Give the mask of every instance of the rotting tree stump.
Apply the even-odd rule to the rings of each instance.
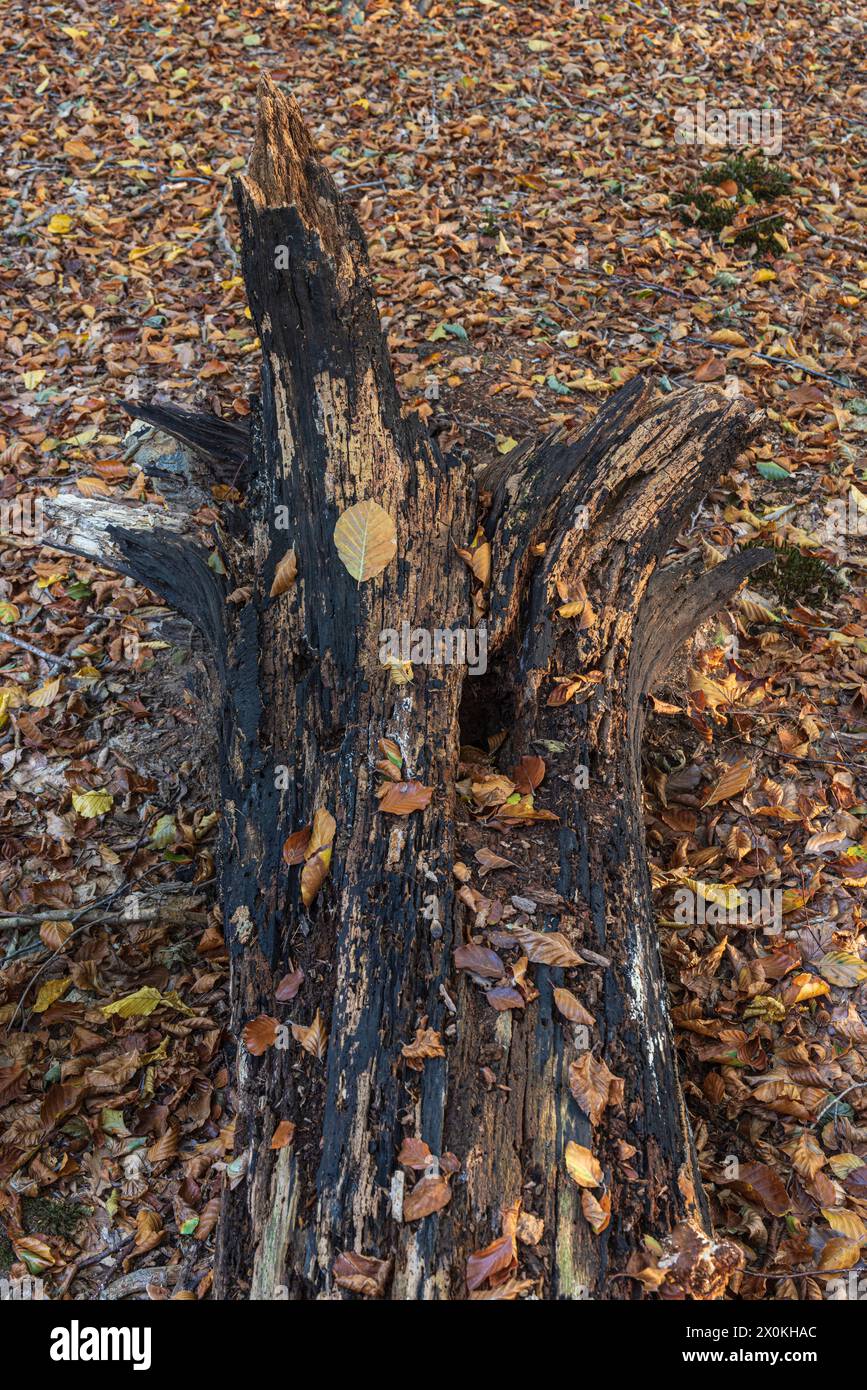
[[[765,556],[744,552],[706,572],[694,562],[661,563],[682,528],[749,439],[755,426],[744,404],[702,387],[660,398],[637,378],[616,393],[579,439],[563,432],[515,450],[480,478],[440,450],[399,400],[367,270],[364,236],[312,147],[296,105],[265,80],[250,171],[236,183],[243,238],[243,273],[261,341],[263,375],[249,433],[169,405],[132,411],[190,446],[189,506],[163,508],[62,495],[47,504],[48,544],[87,555],[153,589],[201,629],[212,667],[222,789],[221,900],[230,957],[237,1124],[219,1233],[215,1293],[221,1298],[352,1297],[346,1286],[396,1299],[465,1298],[467,1257],[513,1229],[517,1201],[536,1218],[475,1296],[636,1298],[643,1287],[622,1273],[643,1236],[688,1231],[712,1262],[707,1213],[678,1079],[645,860],[638,762],[646,692],[679,646]],[[548,894],[535,916],[506,916],[492,934],[526,1007],[496,1011],[471,971],[455,971],[455,948],[491,942],[485,907],[454,880],[461,703],[476,714],[487,702],[505,712],[501,768],[543,751],[547,774],[538,798],[552,818],[516,820],[533,861],[553,869]],[[412,683],[398,685],[380,660],[381,634],[406,622],[422,630],[485,626],[489,672],[469,679],[461,665],[414,666]],[[334,524],[351,505],[374,499],[396,523],[397,554],[376,577],[357,583],[336,555]],[[566,987],[593,1019],[582,1040],[618,1079],[594,1124],[569,1092],[570,1065],[581,1059],[572,1024],[555,1008],[554,991]],[[336,825],[329,868],[314,897],[302,891],[303,867],[283,861],[283,842],[327,813]],[[398,818],[379,810],[381,739],[397,756],[398,776],[434,789],[429,806]],[[241,1041],[244,1027],[261,1015],[309,1028],[318,1009],[328,1034],[253,1055]],[[610,1222],[596,1235],[564,1161],[569,1143],[591,1151],[602,1170],[593,1195]],[[200,508],[211,476],[236,479],[244,501],[206,534]],[[422,1140],[440,1163],[422,1172],[396,1160],[405,1139]],[[413,1068],[402,1051],[423,1029],[437,1035],[432,1055]],[[300,967],[305,982],[290,1004],[275,1000],[276,983]],[[270,1147],[281,1120],[296,1124],[294,1144]],[[561,933],[550,964],[538,933]]]

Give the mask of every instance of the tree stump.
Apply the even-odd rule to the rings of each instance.
[[[689,1230],[705,1251],[715,1251],[677,1074],[643,845],[639,756],[646,693],[676,649],[765,556],[749,550],[705,573],[692,562],[662,563],[678,533],[754,431],[746,405],[701,387],[661,399],[637,378],[612,397],[580,438],[562,432],[515,450],[480,478],[441,451],[399,399],[371,287],[362,232],[315,152],[296,106],[265,79],[250,172],[237,183],[247,294],[262,342],[262,380],[249,434],[175,407],[136,408],[135,413],[178,436],[224,482],[230,466],[245,500],[209,538],[202,529],[197,485],[165,509],[62,495],[47,505],[49,544],[94,557],[155,590],[200,628],[210,657],[220,752],[222,912],[230,950],[237,1121],[219,1235],[215,1290],[219,1298],[352,1297],[355,1290],[403,1300],[475,1297],[632,1298],[644,1290],[623,1271],[643,1236]],[[542,888],[535,911],[492,912],[488,888],[458,884],[452,869],[469,814],[458,792],[462,710],[466,726],[508,730],[497,757],[506,774],[523,757],[544,758],[544,788],[475,823],[495,851],[503,815],[513,815]],[[413,665],[412,682],[398,684],[382,660],[382,634],[405,623],[427,632],[465,627],[486,632],[489,670],[474,678],[459,664]],[[356,580],[336,552],[334,527],[351,506],[376,501],[396,526],[396,553],[373,578]],[[399,816],[379,808],[383,785],[405,810],[422,796],[412,784],[433,789],[429,804]],[[456,969],[455,950],[486,947],[490,970]],[[277,983],[301,969],[305,981],[290,1003],[276,999]],[[582,1188],[566,1169],[588,1150],[596,1164]],[[295,1124],[294,1143],[271,1148],[280,1121]]]

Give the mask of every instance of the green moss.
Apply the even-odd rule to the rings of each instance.
[[[740,195],[749,194],[754,202],[773,201],[789,190],[792,182],[791,175],[777,165],[761,158],[736,156],[728,159],[707,172],[704,182],[715,185],[731,180],[737,183]]]
[[[68,1239],[72,1237],[83,1218],[90,1213],[90,1208],[75,1202],[50,1199],[45,1197],[24,1197],[21,1203],[21,1224],[26,1235],[53,1235]],[[0,1227],[0,1275],[5,1275],[15,1261],[14,1247],[5,1231]]]
[[[89,1209],[81,1204],[42,1197],[23,1197],[22,1202],[22,1224],[26,1234],[50,1234],[68,1238],[72,1236]]]
[[[746,206],[756,206],[772,202],[791,187],[791,175],[765,159],[753,157],[734,156],[706,170],[701,181],[690,184],[683,192],[684,203],[683,216],[692,224],[717,234],[732,223],[740,210]],[[753,245],[761,253],[780,247],[774,235],[782,231],[783,221],[782,215],[772,214],[767,216],[757,216],[752,223],[740,229],[732,239],[736,245]],[[737,185],[737,194],[731,197],[716,196],[707,185],[715,187],[731,180]]]
[[[844,584],[834,569],[816,556],[803,553],[793,546],[785,545],[776,551],[774,562],[761,570],[761,586],[772,588],[781,601],[788,606],[798,602],[818,601],[826,603],[835,601],[844,590]],[[750,542],[753,546],[762,542]]]

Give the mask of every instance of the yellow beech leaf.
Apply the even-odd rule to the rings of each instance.
[[[336,822],[332,814],[327,809],[321,808],[314,813],[310,837],[306,849],[304,857],[309,860],[319,851],[332,845],[336,831]]]
[[[867,963],[854,953],[842,951],[828,952],[818,963],[818,969],[822,977],[834,985],[846,988],[854,988],[867,978]]]
[[[747,346],[746,339],[739,332],[729,329],[721,329],[712,333],[709,338],[710,342],[720,344],[741,347]]]
[[[78,138],[72,138],[64,142],[63,149],[64,153],[72,158],[84,160],[91,160],[95,158],[93,150],[82,140]]]
[[[812,998],[826,995],[830,992],[828,984],[814,975],[804,972],[800,972],[787,978],[781,989],[781,998],[786,1007],[792,1007],[797,1004],[803,1003]]]
[[[159,990],[149,986],[144,986],[137,991],[102,1007],[102,1011],[105,1016],[117,1015],[124,1018],[136,1016],[149,1016],[162,1001],[162,996]]]
[[[81,476],[76,479],[76,485],[79,492],[85,497],[93,497],[98,496],[113,497],[112,490],[101,478],[89,476]]]
[[[819,1261],[819,1268],[826,1271],[839,1270],[847,1270],[853,1267],[859,1260],[861,1256],[861,1247],[859,1242],[840,1237],[833,1237],[827,1242],[822,1251]]]
[[[46,981],[41,985],[36,999],[33,1005],[33,1012],[40,1013],[45,1011],[65,993],[72,983],[71,977]]]
[[[822,1208],[822,1214],[829,1225],[835,1233],[852,1241],[863,1242],[867,1239],[867,1227],[861,1217],[856,1213],[845,1208]]]
[[[90,818],[104,814],[110,810],[113,804],[113,795],[106,790],[102,789],[83,792],[72,792],[72,803],[76,812],[84,818]]]
[[[28,703],[31,707],[44,708],[51,704],[60,692],[61,684],[61,677],[56,677],[30,693],[28,697]]]
[[[334,530],[334,542],[341,560],[350,575],[360,583],[377,575],[390,563],[397,553],[396,525],[393,519],[376,501],[368,500],[353,505],[340,515]]]
[[[828,1163],[835,1177],[844,1179],[857,1169],[864,1166],[864,1159],[852,1153],[848,1152],[832,1156],[828,1159]]]
[[[569,1175],[577,1185],[583,1188],[592,1188],[600,1186],[603,1180],[603,1175],[601,1166],[590,1150],[570,1140],[566,1146],[565,1155],[566,1165]]]
[[[63,236],[69,235],[73,229],[73,222],[71,217],[66,214],[56,214],[48,221],[47,228],[52,235]]]

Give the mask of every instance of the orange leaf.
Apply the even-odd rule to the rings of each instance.
[[[296,865],[302,862],[306,856],[306,852],[311,836],[311,827],[309,825],[289,835],[283,845],[282,855],[284,863],[288,866]]]
[[[253,1055],[257,1056],[261,1055],[276,1042],[279,1027],[278,1020],[270,1016],[262,1014],[246,1024],[243,1030],[243,1041],[248,1051]]]
[[[278,1150],[293,1144],[296,1128],[295,1122],[285,1120],[279,1122],[272,1138],[270,1146],[271,1150]]]
[[[425,786],[417,781],[384,784],[377,792],[380,802],[379,811],[400,816],[407,816],[418,810],[423,810],[429,805],[433,795],[433,788]]]
[[[540,756],[522,756],[513,773],[513,777],[516,789],[523,795],[531,793],[540,785],[545,775],[546,766],[544,761]]]

